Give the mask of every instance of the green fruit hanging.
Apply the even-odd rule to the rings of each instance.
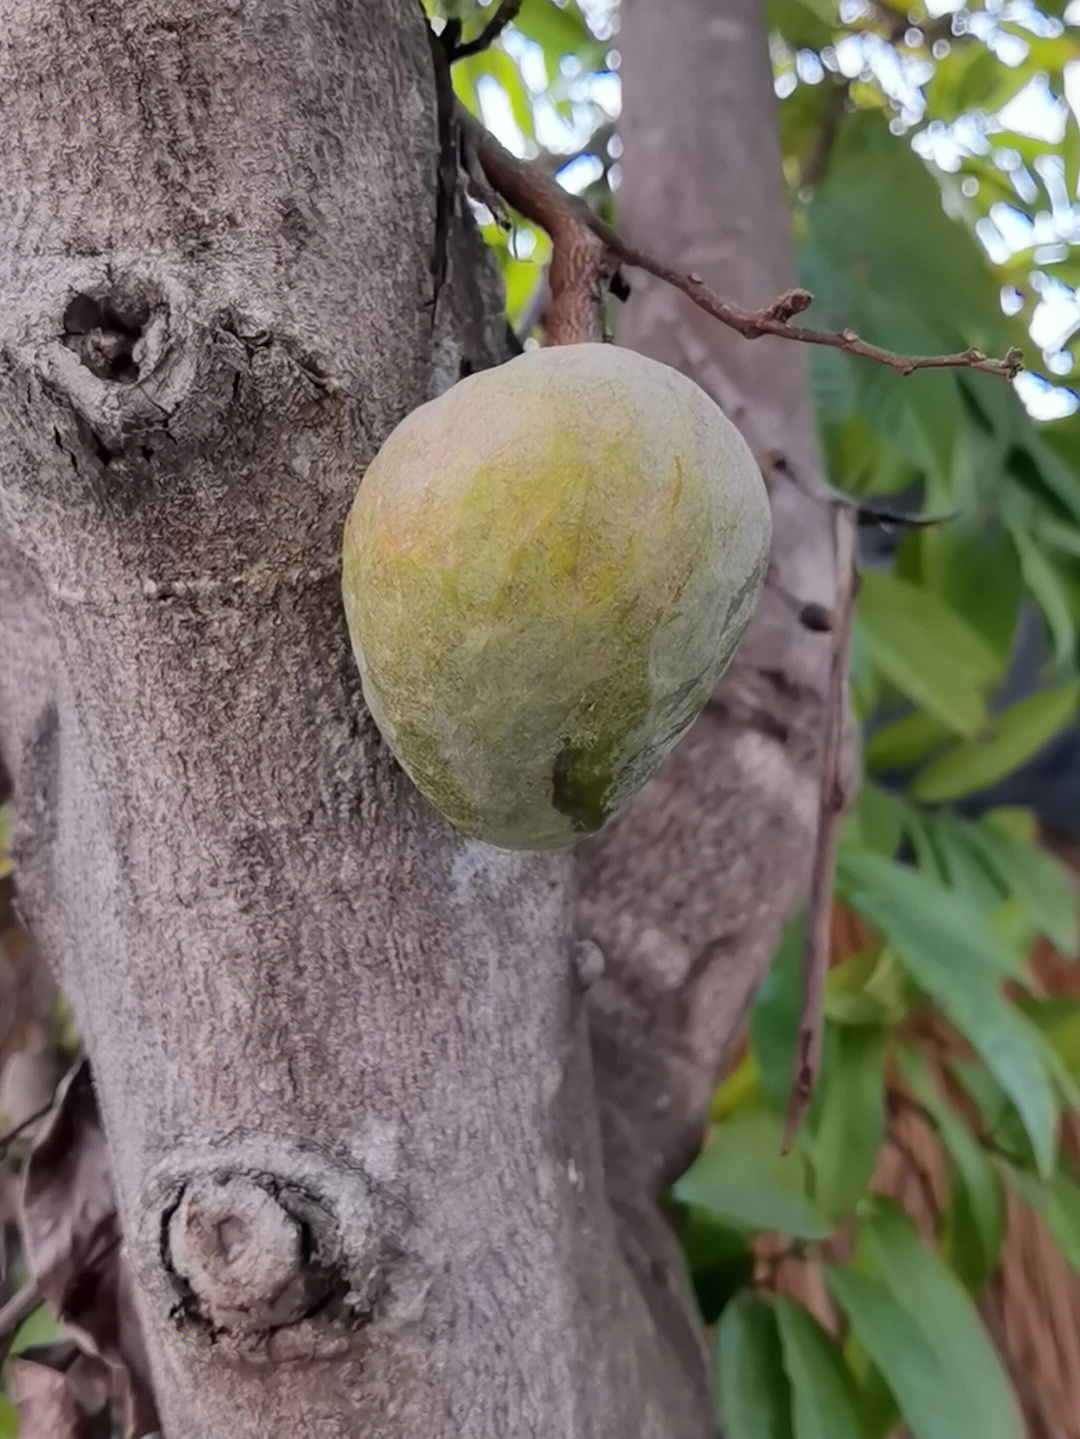
[[[540,348],[465,380],[408,416],[390,435],[363,478],[345,529],[343,588],[347,618],[367,704],[390,749],[424,795],[450,822],[471,836],[504,849],[539,849],[569,844],[604,825],[645,783],[698,716],[750,619],[766,566],[770,531],[768,503],[759,470],[738,431],[698,386],[668,367],[609,345],[585,344]]]

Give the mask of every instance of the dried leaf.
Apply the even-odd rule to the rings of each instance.
[[[71,1385],[64,1374],[43,1364],[20,1358],[11,1361],[10,1368],[12,1390],[20,1421],[20,1433],[38,1439],[91,1439],[91,1424],[80,1409]]]
[[[82,1061],[61,1083],[55,1108],[31,1148],[24,1175],[19,1222],[27,1262],[41,1292],[81,1350],[107,1367],[112,1395],[124,1414],[124,1439],[134,1439],[157,1426],[145,1349],[134,1303],[132,1281],[123,1255],[106,1145],[88,1065]]]

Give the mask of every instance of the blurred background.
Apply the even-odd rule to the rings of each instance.
[[[919,376],[916,384],[830,349],[807,351],[823,470],[829,484],[868,506],[941,524],[865,523],[850,676],[852,709],[863,736],[863,777],[841,834],[821,1086],[789,1160],[778,1157],[800,995],[801,920],[787,933],[713,1108],[708,1143],[669,1197],[719,1366],[721,1420],[730,1439],[1017,1439],[1080,1439],[1080,975],[1077,959],[1080,858],[1080,290],[1080,2],[902,5],[879,0],[770,0],[764,11],[799,279],[816,297],[807,324],[843,328],[904,354],[1022,348],[1028,368],[1011,384],[957,369]],[[8,1357],[0,1436],[143,1434],[145,1364],[114,1263],[117,1243],[100,1134],[68,1015],[17,919],[0,806],[0,1221],[3,1238],[0,1343]],[[516,154],[536,161],[617,226],[621,161],[619,7],[610,0],[526,0],[493,44],[453,66],[458,97]],[[522,344],[535,343],[544,316],[549,239],[528,220],[475,207],[505,277],[508,318]],[[497,5],[428,0],[430,20],[479,35]],[[49,1285],[28,1282],[21,1260],[28,1234],[61,1233]],[[48,1371],[60,1372],[78,1401],[68,1429],[36,1427],[50,1402]],[[694,106],[692,85],[670,103]],[[753,307],[772,296],[728,296]]]

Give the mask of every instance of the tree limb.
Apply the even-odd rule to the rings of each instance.
[[[975,369],[1011,380],[1022,368],[1022,352],[1011,348],[1003,359],[989,358],[973,347],[950,355],[904,356],[862,340],[853,330],[817,331],[790,323],[811,305],[813,297],[807,290],[795,288],[784,292],[762,309],[750,310],[721,298],[694,273],[685,274],[636,247],[594,215],[585,203],[564,191],[541,165],[512,156],[472,115],[460,110],[462,129],[492,187],[511,205],[546,230],[553,240],[553,258],[561,244],[572,240],[577,246],[586,231],[601,243],[600,268],[612,273],[621,264],[642,269],[677,289],[714,318],[750,340],[768,334],[795,341],[834,348],[882,364],[905,376],[919,370],[937,368]]]
[[[818,822],[805,933],[802,999],[793,1073],[785,1122],[783,1148],[786,1153],[811,1101],[820,1067],[823,991],[829,963],[832,897],[837,833],[845,799],[840,774],[843,743],[844,693],[857,581],[855,536],[857,529],[857,515],[843,502],[833,502],[837,586],[832,631],[829,678],[825,709],[825,738],[819,798]]]
[[[497,10],[480,31],[472,40],[461,43],[454,43],[448,52],[448,58],[451,63],[484,50],[492,44],[505,27],[515,19],[521,8],[522,0],[501,0]]]

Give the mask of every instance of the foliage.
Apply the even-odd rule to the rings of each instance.
[[[916,1439],[1012,1439],[1022,1428],[1005,1370],[978,1317],[977,1302],[1002,1248],[1009,1192],[1043,1219],[1066,1262],[1080,1274],[1080,1181],[1060,1139],[1060,1114],[1077,1106],[1080,1077],[1080,1002],[1045,995],[1028,961],[1036,940],[1076,959],[1078,903],[1075,881],[1039,844],[1034,814],[992,802],[997,787],[1077,726],[1080,680],[1080,420],[1076,417],[1080,310],[1080,9],[1053,1],[941,0],[926,9],[885,0],[769,0],[771,41],[802,282],[815,294],[814,324],[853,327],[867,339],[904,352],[1040,350],[1050,378],[1026,374],[1013,389],[970,371],[926,372],[907,380],[834,351],[812,351],[812,378],[826,472],[836,488],[950,521],[875,538],[865,546],[851,669],[853,707],[865,733],[865,780],[843,829],[836,895],[860,935],[828,975],[822,1084],[789,1156],[780,1147],[800,993],[800,924],[792,925],[753,1007],[745,1056],[716,1095],[709,1142],[673,1191],[703,1314],[714,1327],[722,1420],[731,1439],[879,1439],[902,1422]],[[458,93],[524,155],[577,152],[594,132],[603,140],[578,185],[610,212],[617,167],[604,126],[613,114],[607,8],[525,0],[518,22],[494,49],[457,68]],[[898,1110],[918,1116],[942,1153],[947,1195],[922,1236],[896,1204],[874,1195],[874,1175]],[[510,320],[529,331],[547,252],[545,237],[515,218],[509,232],[488,226],[506,273]],[[762,1275],[762,1254],[810,1262],[826,1286],[815,1318]],[[457,5],[467,34],[494,8]]]

